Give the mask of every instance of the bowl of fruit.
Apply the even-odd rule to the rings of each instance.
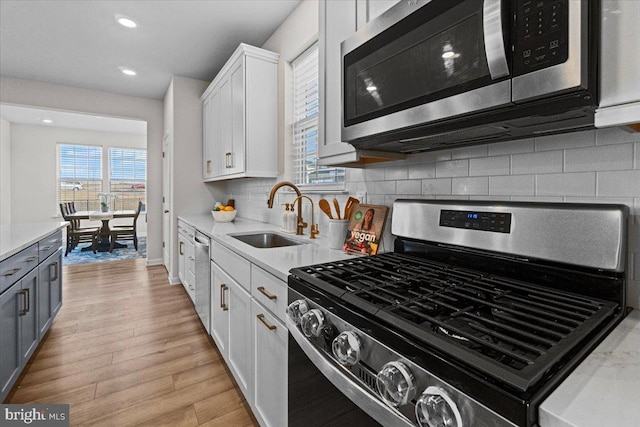
[[[233,206],[216,205],[212,211],[212,216],[216,222],[230,222],[234,220],[236,216],[237,212]]]

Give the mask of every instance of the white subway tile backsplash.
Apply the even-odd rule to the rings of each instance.
[[[597,190],[598,196],[621,197],[640,197],[640,170],[632,170],[630,171],[607,171],[597,172],[598,181]]]
[[[457,195],[488,195],[489,183],[489,177],[475,177],[473,178],[452,178],[452,194]]]
[[[413,164],[408,166],[408,179],[414,179],[435,178],[436,174],[436,165],[434,162],[429,162],[431,163]]]
[[[455,160],[453,161],[445,161],[436,163],[436,177],[441,178],[450,177],[454,177],[469,176],[469,160]]]
[[[535,151],[544,151],[553,150],[574,148],[591,146],[595,146],[596,136],[596,130],[589,130],[587,131],[576,132],[570,133],[566,133],[535,138]]]
[[[559,203],[563,202],[563,198],[559,196],[543,196],[545,197],[539,196],[514,196],[510,198],[512,201],[531,202],[540,202]]]
[[[512,141],[497,143],[492,143],[488,145],[488,156],[506,155],[519,153],[534,152],[534,141],[533,137],[528,139],[524,139]]]
[[[536,176],[536,195],[547,196],[596,196],[596,174],[593,172],[583,172],[581,173],[549,174],[544,174]]]
[[[536,174],[555,173],[562,172],[563,164],[563,151],[546,151],[544,152],[538,152],[523,154],[515,154],[511,156],[511,172],[513,175],[526,174]]]
[[[346,168],[346,182],[357,182],[364,181],[365,179],[365,171],[364,169],[354,168]]]
[[[399,166],[387,167],[383,170],[385,170],[385,180],[402,180],[408,178],[408,168],[403,165]]]
[[[632,144],[621,144],[610,146],[601,146],[567,150],[565,152],[565,172],[593,171],[620,170],[633,169],[633,148]]]
[[[369,168],[365,170],[365,180],[368,181],[380,181],[385,179],[385,169],[383,168]]]
[[[469,195],[469,200],[484,201],[500,201],[507,202],[511,200],[511,197],[507,196],[484,195],[483,195],[471,195],[470,197]]]
[[[380,182],[376,182],[375,181],[373,194],[379,195],[382,194],[395,194],[396,192],[396,181],[378,181]]]
[[[480,176],[510,175],[510,156],[498,156],[496,157],[475,158],[469,160],[469,177]]]
[[[466,159],[478,157],[486,157],[488,154],[488,145],[476,145],[474,146],[464,147],[453,149],[451,151],[451,160],[462,159]]]
[[[489,178],[489,194],[497,196],[533,196],[535,193],[535,177],[532,175],[522,175],[520,176],[498,176]]]
[[[638,142],[634,144],[634,150],[635,154],[634,167],[636,169],[640,169],[640,142]]]
[[[623,127],[613,127],[607,128],[597,129],[596,134],[596,145],[607,145],[623,143],[638,142],[640,141],[640,132],[636,132],[630,131]]]
[[[420,195],[422,192],[422,181],[417,179],[415,180],[402,180],[396,182],[396,193],[399,194],[405,195],[409,194],[414,195]]]
[[[422,180],[422,195],[450,195],[452,187],[452,180],[449,178],[445,178],[443,179],[426,179]]]
[[[451,150],[439,150],[437,151],[430,151],[408,155],[405,161],[408,164],[422,163],[431,162],[451,160]]]

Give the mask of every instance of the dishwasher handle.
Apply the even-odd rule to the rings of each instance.
[[[206,240],[202,241],[201,238],[198,237],[198,234],[195,234],[193,238],[193,241],[196,246],[205,247],[206,247],[208,248],[210,245],[208,237]]]

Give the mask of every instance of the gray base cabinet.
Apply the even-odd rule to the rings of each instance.
[[[57,231],[24,250],[0,262],[0,274],[2,281],[0,291],[0,402],[4,400],[19,376],[22,370],[35,351],[42,338],[51,325],[62,304],[62,232]]]

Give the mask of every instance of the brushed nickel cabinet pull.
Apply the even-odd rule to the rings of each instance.
[[[207,173],[211,173],[211,160],[207,160],[206,165],[206,169]]]
[[[47,251],[51,249],[53,247],[51,246],[47,246],[43,247],[39,250],[43,251]]]
[[[25,314],[29,312],[30,310],[30,293],[29,289],[25,289],[25,299],[26,305]]]
[[[179,244],[179,255],[184,255],[183,248],[183,243],[185,242],[180,241]]]
[[[27,313],[27,303],[25,297],[27,291],[26,290],[22,290],[17,293],[23,296],[23,298],[22,303],[23,307],[19,313],[19,315],[26,315]]]
[[[22,269],[20,268],[15,268],[9,271],[9,272],[1,274],[5,277],[8,277],[13,275],[20,271]]]
[[[271,293],[266,290],[265,289],[263,286],[261,286],[256,289],[264,295],[271,300],[273,300],[277,299],[277,295]]]
[[[53,267],[53,270],[55,274],[55,277],[51,278],[51,282],[52,281],[58,280],[58,262],[53,262],[55,263],[50,264],[49,268]],[[50,276],[54,276],[53,275],[50,270]]]
[[[220,307],[224,310],[222,311],[227,311],[228,309],[228,307],[225,302],[224,297],[224,291],[229,288],[224,284],[221,284],[220,287],[221,303]]]
[[[32,262],[39,259],[38,258],[37,256],[32,256],[30,257],[29,257],[25,260],[27,263]]]
[[[260,314],[256,316],[259,321],[266,327],[270,330],[276,330],[276,325],[270,325],[269,322],[268,324],[264,318],[264,314]]]

